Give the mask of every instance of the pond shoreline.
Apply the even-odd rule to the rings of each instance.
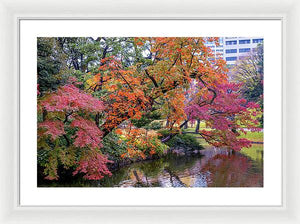
[[[215,147],[204,147],[203,149],[195,150],[185,150],[184,148],[178,147],[171,147],[167,152],[160,156],[156,154],[150,157],[151,156],[146,157],[146,159],[138,158],[135,160],[128,159],[120,162],[115,162],[111,164],[108,165],[109,170],[112,172],[118,171],[117,170],[136,163],[139,163],[147,161],[151,161],[160,159],[165,158],[169,156],[186,157],[190,157],[202,155],[202,156],[206,155],[207,152],[220,150],[224,152],[225,151],[230,153],[234,153],[234,150],[217,148]],[[252,141],[251,144],[256,144],[260,145],[265,143],[262,142],[258,142]]]
[[[205,150],[205,148],[197,150],[187,150],[183,148],[177,147],[173,147],[169,149],[167,149],[169,150],[162,155],[153,154],[155,155],[146,157],[146,159],[138,158],[134,160],[128,159],[119,162],[115,161],[114,163],[108,164],[108,169],[112,172],[118,171],[117,170],[136,163],[139,163],[147,161],[152,161],[164,158],[166,158],[173,155],[174,156],[183,157],[183,156],[187,157],[191,157],[197,155],[201,155],[201,151]]]
[[[161,160],[165,161],[174,160],[178,161],[185,160],[198,160],[201,158],[212,158],[217,155],[226,156],[229,158],[238,156],[241,154],[232,150],[222,148],[210,147],[205,147],[200,150],[186,150],[185,153],[183,148],[177,146],[171,148],[162,155],[154,155],[145,159],[137,159],[135,160],[127,159],[120,162],[116,162],[112,164],[108,164],[111,172],[113,177],[124,170],[131,170],[132,167],[151,166],[151,164],[159,162]],[[61,168],[58,170],[60,178],[58,181],[53,181],[45,180],[40,172],[38,179],[38,187],[53,187],[66,186],[66,187],[73,186],[76,182],[75,187],[79,185],[86,186],[101,186],[101,182],[95,181],[83,180],[83,174],[76,175],[75,180],[72,174],[72,170],[65,170]],[[112,177],[105,177],[105,183]],[[261,147],[261,144],[257,144],[257,145]],[[136,176],[138,174],[132,173]],[[107,185],[102,187],[108,187]]]

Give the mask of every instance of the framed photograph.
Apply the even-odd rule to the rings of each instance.
[[[217,5],[206,3],[207,12],[202,9],[203,14],[194,10],[201,8],[201,3],[190,3],[196,7],[183,7],[184,16],[173,12],[181,7],[162,5],[161,13],[155,14],[154,6],[121,4],[114,10],[115,3],[98,4],[92,9],[81,3],[72,7],[72,14],[65,14],[63,10],[54,11],[59,2],[49,2],[48,13],[38,5],[29,2],[26,6],[21,2],[0,4],[3,32],[8,35],[0,39],[3,47],[3,91],[12,93],[5,98],[3,127],[10,127],[2,131],[4,148],[11,149],[3,152],[1,163],[4,183],[1,216],[3,223],[20,222],[93,222],[100,219],[105,222],[127,222],[134,223],[200,221],[220,223],[231,222],[233,215],[238,222],[246,219],[252,222],[299,223],[297,187],[299,183],[296,171],[298,167],[296,146],[298,118],[297,84],[297,45],[293,45],[299,36],[297,29],[299,4],[295,2],[274,4],[275,14],[263,7],[269,5],[267,1],[259,1],[260,6],[250,6],[242,17],[234,14],[234,10],[242,10],[238,5],[231,10],[222,3]],[[126,5],[129,13],[124,16],[119,8]],[[145,10],[144,6],[149,6],[151,12],[140,17]],[[210,16],[213,11],[222,9],[218,16]]]
[[[282,206],[281,128],[273,121],[282,119],[281,105],[271,99],[281,99],[281,45],[281,20],[250,20],[246,21],[190,20],[33,20],[20,19],[20,26],[20,127],[20,204],[24,206],[57,205],[118,206]],[[93,27],[103,27],[99,32]]]

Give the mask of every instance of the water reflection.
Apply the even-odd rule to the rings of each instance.
[[[203,150],[201,155],[194,157],[181,157],[171,156],[152,161],[146,161],[133,164],[115,171],[111,177],[107,177],[99,181],[92,181],[78,182],[74,181],[68,184],[64,183],[64,186],[105,187],[263,187],[263,154],[262,145],[254,147],[248,151],[235,152],[228,150],[217,149],[211,148]],[[56,183],[50,186],[63,186]]]
[[[208,149],[202,151],[202,155],[197,157],[175,157],[173,156],[154,161],[149,161],[131,165],[131,166],[123,168],[113,174],[114,179],[106,178],[99,183],[102,187],[263,187],[263,172],[262,155],[259,160],[254,160],[250,157],[242,153],[219,149]],[[262,153],[262,150],[256,153]]]

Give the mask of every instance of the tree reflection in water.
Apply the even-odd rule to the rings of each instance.
[[[262,148],[257,148],[250,149],[252,154],[244,154],[227,150],[213,148],[202,150],[202,155],[194,157],[184,157],[171,156],[151,161],[144,161],[139,163],[135,163],[115,171],[111,177],[106,177],[100,181],[85,181],[83,184],[82,180],[76,180],[71,183],[63,183],[63,186],[108,187],[263,187],[263,153]],[[55,183],[51,186],[62,186],[60,183]],[[258,147],[264,147],[262,145]]]
[[[221,154],[219,154],[210,159],[209,159],[200,172],[207,173],[206,179],[208,187],[250,187],[248,186],[255,187],[263,187],[263,182],[262,173],[255,173],[251,172],[253,165],[249,158],[242,156],[239,154],[231,154],[227,155]]]
[[[229,150],[215,149],[203,150],[203,156],[197,157],[171,157],[139,164],[135,164],[127,168],[129,172],[129,178],[116,184],[112,184],[113,186],[128,187],[263,187],[263,169],[262,160],[256,161],[238,152],[233,152]]]

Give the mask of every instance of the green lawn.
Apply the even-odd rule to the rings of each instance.
[[[245,155],[251,158],[252,160],[257,161],[262,161],[263,159],[263,144],[251,144],[253,145],[249,148],[243,148],[240,152]],[[244,134],[241,135],[241,138],[246,138],[252,141],[257,142],[263,142],[263,132],[248,132],[246,135]]]
[[[241,134],[240,138],[246,138],[252,141],[259,142],[263,142],[263,132],[247,132],[246,136],[245,134]]]
[[[199,138],[202,137],[198,134],[193,134],[189,133],[185,135],[189,135],[195,137],[196,137],[197,142],[204,147],[209,146],[209,145],[203,138]]]
[[[247,134],[243,134],[243,132],[240,137],[241,138],[246,138],[252,141],[263,142],[263,132],[247,132]],[[195,126],[192,128],[190,127],[186,129],[182,129],[183,132],[195,132]],[[205,127],[205,123],[203,122],[201,122],[200,127],[200,129],[205,130],[212,130],[210,129]],[[199,136],[198,134],[197,136]]]
[[[259,142],[263,142],[263,132],[248,132],[246,135],[244,134],[241,135],[240,138],[246,138],[250,140],[250,141]],[[198,134],[193,134],[189,133],[186,135],[189,135],[197,138],[197,142],[198,141],[200,145],[204,146],[205,147],[210,145],[202,138],[199,137],[202,137]],[[259,147],[257,144],[254,145],[258,147],[258,148],[262,146],[262,143]],[[187,129],[184,130],[187,131]],[[193,129],[192,131],[194,131]]]
[[[195,131],[196,127],[196,122],[192,125],[189,121],[188,126],[188,128],[187,129],[183,129],[184,131],[193,132]],[[200,122],[200,129],[206,129],[206,125],[205,122]]]
[[[244,148],[239,152],[251,158],[252,160],[261,162],[262,160],[263,162],[263,144],[251,144],[253,145],[249,148]],[[246,138],[252,141],[257,142],[263,142],[263,132],[247,132],[247,134],[241,134],[240,138]],[[211,146],[202,138],[198,138],[201,137],[199,134],[194,134],[188,133],[187,135],[198,137],[196,138],[198,142],[198,143],[204,147],[206,147]],[[192,132],[196,129],[192,128],[184,129],[184,131],[187,131]]]
[[[243,148],[240,152],[245,155],[251,158],[252,160],[257,161],[262,161],[263,159],[263,144],[253,144],[252,147],[248,148]]]

